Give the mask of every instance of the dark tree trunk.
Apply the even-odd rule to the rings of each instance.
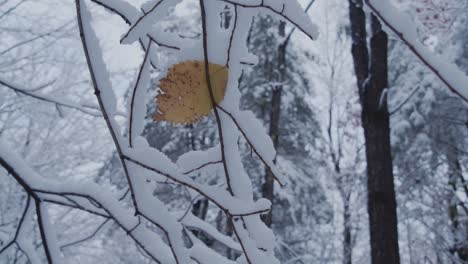
[[[203,198],[194,203],[192,210],[193,215],[197,216],[198,217],[203,220],[205,220],[207,215],[208,210],[209,202],[207,199]],[[203,241],[208,245],[211,245],[214,241],[210,237],[206,236],[203,232],[196,230],[194,230],[193,233],[194,235]]]
[[[348,200],[344,202],[344,209],[343,213],[344,225],[343,237],[344,241],[343,248],[343,264],[352,264],[352,249],[351,218],[351,214],[349,206],[349,198]]]
[[[377,264],[400,264],[399,254],[397,222],[396,199],[394,187],[390,138],[389,114],[386,103],[386,89],[388,85],[388,36],[382,29],[380,23],[376,17],[372,15],[371,22],[372,34],[370,42],[370,55],[371,59],[369,64],[369,55],[366,43],[366,29],[365,15],[362,9],[362,1],[350,0],[350,17],[353,42],[352,51],[362,109],[362,124],[364,131],[366,148],[367,170],[368,208],[370,231],[370,239],[372,263]]]
[[[371,26],[372,28],[372,35],[370,43],[371,49],[371,58],[369,87],[363,92],[362,115],[362,120],[366,142],[366,148],[368,183],[368,208],[370,228],[371,248],[372,262],[380,264],[396,264],[400,262],[399,257],[397,220],[396,197],[394,187],[390,138],[390,134],[389,115],[386,102],[386,90],[388,86],[387,74],[388,42],[387,34],[381,28],[380,23],[376,17],[372,16]]]
[[[286,59],[286,46],[282,44],[278,48],[278,75],[276,78],[279,84],[272,86],[272,94],[271,99],[270,114],[269,135],[273,142],[275,149],[277,149],[279,140],[279,127],[281,108],[281,99],[283,86],[282,83],[285,77]],[[267,214],[263,215],[262,219],[267,226],[270,228],[273,222],[272,215],[273,208],[274,188],[274,180],[273,176],[269,170],[265,170],[265,181],[262,187],[262,193],[264,198],[269,199],[272,203],[272,210]],[[285,23],[280,21],[279,28],[279,36],[284,38],[285,34]]]
[[[356,73],[357,83],[359,92],[359,96],[362,102],[362,94],[364,90],[364,84],[369,74],[369,55],[367,45],[366,22],[366,17],[364,12],[362,8],[363,4],[363,0],[349,0],[349,9],[351,29],[352,45],[352,53],[354,65],[355,75]]]
[[[272,92],[272,97],[270,113],[270,121],[269,134],[273,141],[275,148],[277,148],[278,142],[278,133],[280,112],[281,98],[282,91],[282,87],[275,87]],[[262,187],[263,195],[264,198],[268,199],[273,202],[274,194],[274,180],[273,176],[270,171],[266,169],[265,172],[265,181]],[[263,216],[263,220],[267,226],[271,227],[272,223],[272,209],[271,211]]]

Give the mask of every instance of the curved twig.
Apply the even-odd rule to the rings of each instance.
[[[66,244],[61,246],[62,251],[65,248],[79,244],[84,242],[94,237],[105,225],[107,223],[112,219],[108,218],[107,218],[89,235],[81,239]]]
[[[146,52],[142,63],[140,67],[136,82],[135,83],[131,98],[130,106],[129,127],[129,133],[128,137],[130,149],[131,148],[133,147],[133,123],[135,102],[137,91],[138,88],[142,77],[143,71],[147,63],[148,59],[151,49],[151,40],[150,40],[146,49]],[[144,102],[139,102],[142,103]]]

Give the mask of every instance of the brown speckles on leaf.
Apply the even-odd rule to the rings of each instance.
[[[160,81],[160,92],[156,97],[158,109],[153,119],[159,121],[166,121],[179,124],[191,124],[196,122],[204,117],[209,115],[213,107],[211,101],[205,76],[205,72],[202,61],[187,61],[173,65],[168,71],[168,75]],[[216,103],[220,103],[223,99],[225,94],[228,78],[228,72],[227,68],[221,65],[209,63],[209,68],[212,87]]]

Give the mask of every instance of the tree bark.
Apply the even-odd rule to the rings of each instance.
[[[351,28],[352,46],[351,50],[353,59],[355,73],[357,80],[358,89],[360,98],[362,103],[362,98],[363,94],[365,81],[368,77],[369,73],[369,54],[367,46],[366,21],[366,17],[364,12],[362,8],[363,4],[363,0],[349,0],[349,11]]]
[[[368,182],[368,208],[370,228],[371,248],[372,262],[380,264],[396,264],[400,263],[399,255],[396,200],[392,167],[392,160],[390,138],[390,132],[389,115],[386,102],[386,90],[388,86],[388,60],[388,38],[386,33],[382,29],[380,23],[376,17],[372,16],[371,26],[372,30],[372,35],[370,43],[371,57],[369,87],[363,91],[362,120],[366,142],[366,149]]]
[[[351,223],[351,213],[349,205],[349,199],[345,201],[344,202],[344,208],[343,215],[344,223],[343,240],[344,238],[343,247],[343,264],[352,264],[352,244]]]
[[[362,110],[361,120],[364,131],[367,165],[368,212],[369,216],[371,252],[372,264],[400,264],[398,241],[396,198],[394,187],[390,138],[389,114],[386,102],[386,93],[388,85],[388,36],[382,29],[380,23],[376,17],[372,15],[371,20],[371,26],[372,34],[370,42],[370,61],[367,47],[365,14],[362,9],[362,1],[349,0],[352,37],[353,41],[352,52]]]
[[[270,110],[270,114],[269,135],[273,142],[275,149],[277,149],[279,141],[279,127],[281,108],[281,99],[283,86],[282,83],[285,78],[286,58],[286,47],[283,43],[278,46],[278,69],[277,84],[272,87],[272,93]],[[274,188],[274,179],[271,171],[265,169],[265,181],[262,187],[262,191],[263,197],[271,201],[272,203],[272,207],[268,214],[263,215],[262,219],[267,226],[270,228],[273,222],[272,215],[273,208]],[[285,24],[282,20],[279,25],[279,35],[282,39],[285,35]],[[276,160],[273,161],[276,163]]]

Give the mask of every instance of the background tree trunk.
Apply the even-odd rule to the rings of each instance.
[[[353,41],[352,52],[362,108],[361,118],[366,143],[368,206],[372,263],[379,264],[400,264],[399,254],[397,222],[396,198],[393,179],[389,116],[386,101],[386,93],[388,85],[388,38],[386,33],[382,30],[381,25],[377,18],[372,15],[371,20],[371,26],[372,34],[370,42],[370,63],[367,46],[365,14],[362,8],[362,1],[349,0],[351,28]]]
[[[366,148],[368,183],[368,207],[370,230],[372,262],[380,264],[396,264],[400,262],[399,256],[397,220],[396,197],[394,187],[390,138],[390,134],[389,115],[386,102],[386,93],[388,85],[388,69],[387,65],[388,51],[388,38],[386,33],[382,29],[380,23],[376,17],[372,15],[371,21],[372,35],[370,42],[371,58],[369,85],[363,92],[362,119],[366,143]]]
[[[343,222],[344,220],[343,226],[344,224],[343,239],[343,264],[352,264],[352,251],[353,247],[352,244],[351,223],[351,214],[349,202],[349,199],[345,200],[344,199]]]
[[[279,140],[279,127],[281,108],[281,97],[282,95],[284,75],[286,67],[286,45],[282,44],[278,48],[278,62],[277,69],[278,73],[276,78],[277,80],[277,84],[273,85],[272,90],[271,99],[270,114],[269,135],[273,142],[274,147],[277,149]],[[272,215],[273,208],[274,188],[274,180],[273,176],[270,171],[266,169],[265,172],[265,181],[262,187],[263,197],[270,200],[272,203],[272,210],[267,214],[262,217],[265,224],[270,228],[273,222]],[[279,27],[279,37],[285,37],[285,22],[280,22]]]

